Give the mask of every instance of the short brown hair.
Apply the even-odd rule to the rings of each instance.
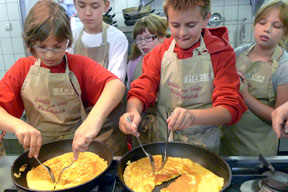
[[[258,11],[256,12],[254,22],[254,28],[255,26],[255,25],[275,8],[279,10],[279,14],[280,19],[283,24],[284,28],[284,37],[283,42],[279,42],[279,44],[282,46],[287,43],[288,33],[288,1],[286,0],[272,0],[262,5]]]
[[[30,51],[32,55],[35,55],[35,51],[33,47],[35,41],[43,41],[49,37],[49,35],[54,35],[58,42],[62,42],[66,40],[70,40],[69,41],[68,47],[70,47],[72,43],[73,37],[72,32],[70,27],[70,23],[68,15],[66,14],[66,10],[60,5],[50,0],[44,0],[38,2],[32,7],[27,16],[25,21],[24,28],[22,35],[27,47]]]
[[[203,18],[206,18],[211,10],[211,1],[209,0],[164,0],[163,4],[163,8],[165,13],[168,19],[168,16],[167,12],[169,7],[171,7],[175,10],[180,11],[189,9],[194,7],[197,6],[201,8]]]
[[[147,16],[141,18],[135,23],[132,35],[133,35],[133,40],[135,40],[137,35],[142,33],[145,32],[146,28],[151,34],[158,36],[156,37],[165,37],[167,33],[168,23],[166,18],[153,14],[151,14]],[[134,43],[132,45],[132,50],[129,59],[133,60],[142,55],[141,51],[137,48],[139,47]]]

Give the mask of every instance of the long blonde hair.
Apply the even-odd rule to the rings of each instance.
[[[68,47],[70,47],[72,43],[73,37],[72,32],[70,27],[70,23],[68,15],[66,14],[66,10],[60,5],[50,0],[44,0],[38,2],[32,7],[27,16],[24,24],[24,28],[22,36],[31,54],[35,56],[35,51],[33,47],[36,40],[37,41],[43,41],[49,37],[49,35],[54,35],[58,42],[62,42],[69,39]]]
[[[133,36],[133,40],[135,40],[137,35],[142,33],[146,31],[146,29],[152,34],[157,36],[158,37],[165,37],[167,33],[168,23],[166,18],[153,14],[148,14],[150,15],[141,18],[135,23],[132,35]],[[131,60],[133,60],[142,55],[141,51],[138,48],[135,42],[133,42],[131,50],[131,54],[129,58]]]

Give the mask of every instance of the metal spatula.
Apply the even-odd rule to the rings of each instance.
[[[41,163],[39,159],[37,157],[33,157],[38,161],[39,164],[45,168],[48,172],[52,180],[54,187],[54,189],[56,185],[55,181],[55,177],[51,168],[50,167],[45,165]]]
[[[54,188],[55,190],[56,186],[59,182],[63,172],[65,172],[63,171],[72,166],[72,164],[76,161],[73,160],[71,164],[63,168],[60,173],[57,181],[54,186]]]
[[[145,154],[148,158],[150,162],[152,168],[153,174],[154,176],[155,172],[155,163],[153,158],[152,155],[145,150],[139,138],[139,136],[134,136],[136,137],[138,141],[140,146]],[[132,121],[131,120],[127,115],[126,119],[131,125],[132,123]]]

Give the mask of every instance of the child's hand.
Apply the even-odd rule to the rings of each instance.
[[[240,72],[238,72],[238,74],[240,78],[241,82],[240,91],[244,98],[245,100],[245,97],[249,94],[248,87],[249,86],[245,76],[246,75]]]
[[[29,149],[29,154],[27,155],[31,158],[32,157],[38,157],[39,153],[42,143],[42,139],[40,131],[36,129],[28,124],[24,123],[26,124],[23,124],[17,128],[15,130],[15,135],[16,135],[18,139],[20,144],[23,145],[24,150]]]
[[[192,126],[195,120],[195,118],[190,111],[183,108],[178,107],[176,108],[175,108],[172,114],[168,117],[167,121],[168,125],[168,129],[174,129],[172,130],[179,129],[184,129],[188,128]]]
[[[98,134],[103,124],[103,119],[100,118],[92,119],[88,117],[80,126],[76,131],[74,135],[72,146],[72,150],[74,155],[74,160],[76,161],[78,158],[79,152],[82,152],[87,151],[90,144],[93,140]]]
[[[288,101],[277,108],[271,113],[272,117],[272,126],[278,138],[285,137],[287,137],[288,139],[288,133],[285,133],[284,130],[286,131],[288,128]]]
[[[120,117],[119,126],[120,130],[124,133],[127,134],[131,134],[135,136],[136,136],[140,133],[137,132],[137,128],[141,120],[141,117],[139,113],[135,112],[129,112],[124,114]]]
[[[246,79],[245,74],[244,74],[241,72],[237,72],[239,76],[241,81],[244,83],[244,82]]]

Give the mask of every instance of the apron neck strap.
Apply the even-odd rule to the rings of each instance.
[[[193,51],[193,55],[200,55],[204,53],[208,53],[208,50],[205,45],[204,38],[202,36],[201,34],[200,38],[199,42],[200,40],[200,46],[194,49]]]
[[[173,39],[168,49],[168,52],[173,52],[176,44],[176,41]]]

